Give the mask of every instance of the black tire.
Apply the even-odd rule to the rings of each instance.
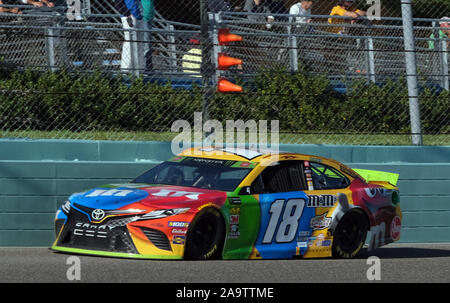
[[[187,236],[184,257],[186,259],[193,260],[221,259],[225,235],[225,227],[223,218],[217,210],[213,208],[207,208],[198,213],[190,225]]]
[[[369,225],[368,217],[361,211],[356,210],[354,211],[349,211],[339,222],[333,234],[333,240],[332,253],[334,258],[352,258],[358,255],[365,242]]]

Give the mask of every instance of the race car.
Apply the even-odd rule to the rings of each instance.
[[[56,213],[55,224],[56,240],[51,248],[55,251],[79,254],[133,258],[162,259],[281,259],[300,257],[309,258],[321,257],[354,258],[363,248],[369,233],[368,245],[370,249],[399,240],[402,219],[399,191],[396,185],[398,175],[392,173],[352,169],[337,161],[317,156],[285,152],[263,153],[248,149],[212,147],[208,148],[196,147],[185,151],[154,167],[129,183],[107,185],[72,195]]]

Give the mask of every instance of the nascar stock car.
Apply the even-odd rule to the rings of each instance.
[[[364,170],[354,170],[334,160],[316,156],[291,153],[261,153],[246,149],[203,148],[198,147],[187,150],[152,168],[130,183],[103,186],[70,196],[69,200],[57,211],[55,221],[56,240],[51,248],[55,251],[82,254],[134,258],[163,259],[265,259],[302,257],[306,258],[321,257],[352,258],[358,254],[368,238],[369,247],[376,247],[390,243],[399,239],[402,220],[396,174]]]

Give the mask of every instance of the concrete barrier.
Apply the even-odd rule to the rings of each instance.
[[[73,193],[104,184],[126,182],[171,156],[170,142],[125,142],[58,140],[0,140],[0,246],[49,246],[54,239],[53,220],[56,209]],[[282,150],[319,155],[336,159],[352,167],[381,170],[400,173],[398,185],[401,193],[401,203],[404,214],[401,242],[450,242],[450,147],[419,147],[401,146],[397,147],[373,146],[289,145],[281,145]]]

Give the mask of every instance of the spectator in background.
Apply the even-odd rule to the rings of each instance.
[[[246,0],[244,8],[244,12],[255,13],[259,13],[270,14],[271,12],[266,0]],[[257,22],[267,22],[266,28],[270,28],[271,27],[271,23],[274,21],[274,17],[269,15],[270,16],[261,16],[249,14],[247,19]]]
[[[442,17],[439,22],[439,29],[433,29],[433,33],[429,36],[431,40],[428,41],[428,49],[437,51],[429,52],[429,57],[427,61],[428,66],[430,69],[430,78],[435,81],[439,81],[442,80],[441,57],[440,52],[437,50],[442,51],[440,45],[440,41],[436,40],[436,34],[438,34],[439,39],[450,39],[450,17]],[[450,51],[450,41],[447,41],[447,51]]]
[[[289,14],[292,15],[296,15],[295,19],[295,23],[297,23],[297,27],[299,27],[303,24],[310,23],[311,21],[311,9],[313,4],[313,0],[301,0],[301,1],[291,6],[290,9]],[[292,22],[294,17],[290,17],[290,21]]]
[[[7,7],[2,7],[0,6],[0,13],[8,13],[19,14],[23,13],[18,9],[20,8],[14,7],[13,8]],[[5,2],[1,0],[0,1],[0,5],[2,5],[8,4],[5,0]]]
[[[56,5],[52,2],[47,0],[39,0],[35,1],[31,0],[21,0],[22,3],[32,5],[35,7],[41,7],[46,6],[51,8],[55,6]]]
[[[153,0],[122,0],[115,3],[116,7],[122,15],[121,19],[124,31],[124,42],[122,46],[121,63],[121,69],[127,72],[131,72],[137,69],[139,70],[143,69],[147,72],[149,72],[153,69],[152,62],[152,49],[150,41],[149,43],[150,34],[148,31],[152,28],[152,23],[155,13]],[[130,29],[135,29],[144,30],[146,31],[136,31],[135,38],[137,42],[134,42],[132,38]],[[133,44],[137,46],[137,58],[133,55],[132,48]]]
[[[297,3],[291,6],[289,12],[290,16],[289,20],[291,24],[296,24],[290,28],[291,33],[296,34],[303,34],[309,31],[313,30],[310,24],[311,20],[311,9],[313,5],[313,0],[302,0]],[[295,41],[297,46],[298,60],[302,63],[304,68],[309,71],[316,63],[314,62],[321,61],[317,59],[317,54],[313,51],[311,51],[310,40],[308,39],[297,37]]]
[[[221,11],[231,11],[231,7],[230,3],[226,0],[208,0],[208,7],[209,11],[213,13],[217,13]]]
[[[444,38],[450,39],[450,18],[448,17],[443,17],[440,19],[439,26],[439,39],[446,39]],[[427,43],[429,44],[429,49],[435,49],[435,35],[433,32],[430,37],[431,40]],[[450,50],[450,41],[447,41],[447,50]]]
[[[351,24],[355,23],[356,19],[361,16],[366,16],[366,12],[362,10],[357,9],[354,5],[355,0],[341,0],[339,4],[332,9],[329,16],[337,16],[348,17],[352,19],[350,22]],[[340,24],[344,24],[348,21],[343,18],[329,18],[328,23],[333,25]],[[333,26],[329,31],[341,34],[345,33],[345,27]]]

